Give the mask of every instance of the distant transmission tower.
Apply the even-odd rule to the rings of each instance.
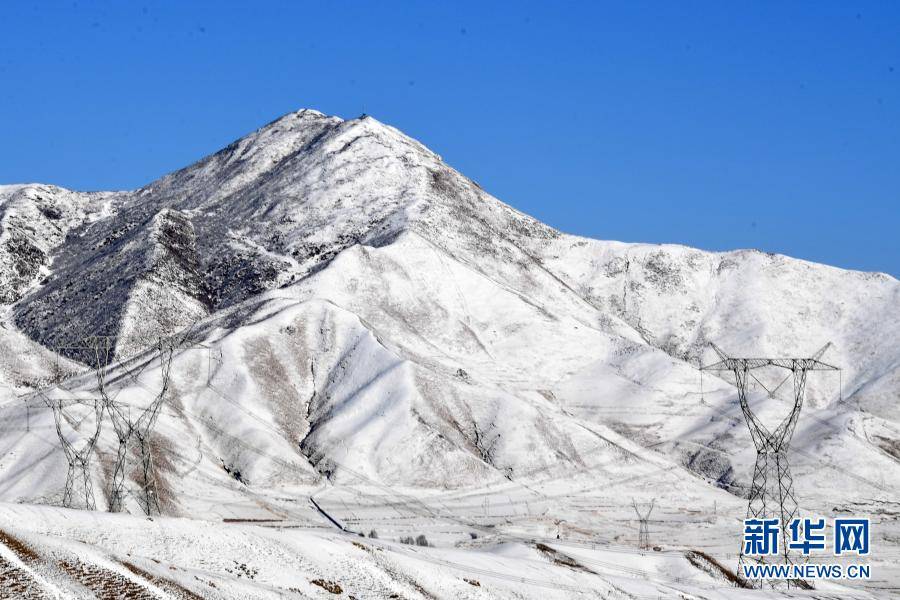
[[[655,497],[651,502],[649,507],[644,514],[640,511],[634,499],[632,499],[632,503],[639,520],[639,547],[644,550],[650,549],[651,547],[649,536],[649,528],[648,521],[653,509],[655,505]]]
[[[88,510],[96,510],[96,505],[93,490],[92,475],[90,465],[93,452],[100,434],[104,404],[99,398],[88,401],[93,409],[95,422],[93,427],[89,431],[79,448],[65,436],[63,423],[71,420],[64,409],[66,403],[82,404],[86,402],[49,398],[44,396],[45,403],[49,406],[53,413],[56,431],[68,465],[67,475],[62,502],[64,507],[70,508],[78,506],[77,497],[83,498],[83,506]]]
[[[189,328],[186,333],[159,340],[158,353],[162,378],[161,388],[149,405],[143,409],[132,419],[130,406],[120,404],[110,392],[107,380],[114,362],[115,336],[94,335],[86,338],[77,345],[57,347],[57,357],[63,349],[72,352],[94,371],[99,398],[94,401],[97,423],[96,431],[81,450],[76,451],[63,435],[61,424],[64,415],[62,402],[48,402],[54,413],[57,424],[57,430],[69,464],[69,472],[63,502],[65,506],[71,506],[74,487],[80,489],[83,480],[85,504],[91,510],[95,509],[89,469],[90,456],[99,435],[103,411],[108,412],[118,443],[117,452],[109,494],[109,511],[114,512],[123,511],[126,492],[126,478],[128,447],[132,438],[136,438],[140,455],[142,471],[142,490],[138,500],[146,515],[160,512],[156,479],[152,463],[151,435],[168,389],[171,365],[175,349],[182,346],[190,332]],[[129,370],[123,363],[118,366],[135,381],[143,367],[137,371]],[[143,366],[149,365],[153,359],[148,359]]]
[[[748,426],[757,453],[746,518],[763,519],[779,518],[781,527],[781,553],[785,564],[793,564],[788,543],[788,525],[798,514],[798,504],[794,494],[793,481],[787,457],[788,448],[797,423],[804,399],[808,371],[839,369],[818,360],[832,344],[828,343],[810,358],[732,358],[715,345],[711,344],[720,360],[714,364],[701,366],[701,370],[720,371],[731,371],[735,376],[740,406]],[[791,378],[793,382],[793,408],[772,432],[761,421],[748,404],[748,387],[752,380],[766,391],[769,397],[774,398],[779,388]],[[755,375],[754,370],[773,367],[790,371],[775,388],[769,389]],[[760,563],[765,562],[764,558],[745,555],[742,543],[738,566],[738,576],[742,578],[742,565],[749,561]]]
[[[159,354],[161,365],[162,384],[159,392],[149,406],[145,408],[131,429],[138,441],[141,459],[143,490],[141,501],[145,514],[160,513],[157,482],[152,463],[151,435],[159,415],[161,406],[167,394],[170,380],[171,367],[175,345],[161,342],[159,346]]]
[[[133,419],[131,413],[131,406],[122,405],[109,397],[105,384],[106,374],[106,366],[98,367],[96,373],[99,390],[109,413],[118,441],[118,448],[110,492],[110,512],[123,512],[126,492],[125,483],[129,440],[136,438],[140,454],[142,474],[141,493],[138,498],[145,515],[159,514],[158,487],[152,463],[151,435],[169,387],[172,358],[178,343],[170,340],[159,340],[158,353],[162,382],[159,391],[149,405],[138,412],[137,417]]]

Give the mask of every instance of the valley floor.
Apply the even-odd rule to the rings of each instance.
[[[491,495],[457,493],[422,499],[395,495],[387,502],[378,502],[378,490],[320,488],[305,490],[315,501],[286,507],[299,490],[281,496],[260,494],[257,515],[216,521],[163,517],[150,518],[31,505],[0,504],[0,598],[357,598],[453,599],[458,598],[601,598],[620,599],[782,597],[784,593],[737,589],[730,585],[726,574],[734,565],[722,565],[705,553],[676,548],[656,539],[655,549],[642,552],[628,539],[589,539],[577,524],[543,519],[522,490],[492,490]],[[890,593],[819,583],[815,591],[792,592],[795,598],[888,598]],[[399,538],[424,536],[430,547],[398,542]],[[670,537],[676,527],[655,525],[656,538]],[[705,535],[714,538],[717,528],[710,522]],[[467,517],[452,519],[440,506]],[[695,515],[684,515],[685,521],[698,521]],[[253,514],[247,505],[239,512]]]

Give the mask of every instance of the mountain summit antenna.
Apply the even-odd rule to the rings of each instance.
[[[740,405],[751,435],[757,453],[747,512],[747,519],[764,519],[779,518],[781,527],[781,553],[786,564],[792,564],[788,542],[788,525],[798,515],[798,506],[793,488],[793,482],[787,458],[787,452],[804,401],[807,372],[817,370],[840,370],[819,360],[830,346],[830,342],[809,358],[732,358],[714,344],[710,344],[720,360],[707,366],[701,366],[701,370],[720,371],[731,371],[735,375]],[[790,412],[773,431],[768,430],[748,404],[748,387],[751,383],[751,379],[764,389],[769,397],[774,398],[777,390],[792,377],[793,381],[793,406]],[[769,367],[774,367],[791,371],[777,386],[770,390],[755,376],[754,371]],[[763,558],[745,555],[742,544],[738,567],[738,576],[742,578],[741,565],[749,560],[756,562],[765,562]]]

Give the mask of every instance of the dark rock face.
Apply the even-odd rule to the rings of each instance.
[[[23,236],[14,234],[2,242],[2,252],[11,258],[5,266],[7,270],[7,277],[0,289],[0,303],[14,303],[20,296],[22,290],[31,284],[37,277],[41,267],[48,263],[48,256],[30,240]]]
[[[166,335],[188,318],[166,319],[168,309],[193,318],[240,302],[269,289],[287,285],[320,270],[343,251],[357,244],[380,245],[393,239],[408,221],[407,208],[421,199],[440,159],[418,144],[372,119],[345,121],[307,110],[286,116],[193,165],[134,192],[124,194],[100,217],[73,222],[69,231],[47,249],[29,246],[27,238],[10,238],[10,275],[0,293],[6,302],[18,302],[14,308],[15,323],[32,338],[48,346],[71,346],[88,335],[130,336],[122,347],[131,352],[154,335]],[[43,285],[22,299],[21,292],[49,264],[53,265]],[[446,192],[456,190],[465,179],[448,169],[441,180]],[[59,211],[48,205],[40,218],[56,217]]]
[[[11,304],[21,299],[28,290],[39,282],[43,271],[49,266],[54,249],[63,242],[68,231],[85,219],[87,214],[86,205],[101,194],[79,194],[52,186],[30,185],[6,188],[0,187],[0,304]]]
[[[184,213],[171,209],[167,209],[160,212],[155,219],[153,232],[151,236],[154,245],[146,277],[162,284],[170,285],[184,293],[208,305],[208,300],[201,293],[202,284],[196,238],[192,222]]]
[[[140,324],[141,335],[137,335],[134,326],[127,332],[130,338],[125,344],[130,352],[151,343],[160,336],[170,335],[182,327],[185,315],[199,316],[198,308],[207,304],[202,288],[193,225],[184,214],[168,208],[154,215],[144,209],[124,211],[109,224],[95,223],[77,231],[55,256],[54,272],[45,284],[16,307],[15,316],[17,324],[32,337],[49,346],[78,346],[81,340],[91,335],[122,336],[125,316]],[[71,349],[62,353],[77,359],[79,350]],[[116,344],[117,355],[122,353],[121,344]]]
[[[0,264],[0,302],[17,303],[13,311],[15,322],[27,335],[49,347],[77,345],[87,335],[131,336],[122,347],[135,352],[138,340],[166,334],[205,314],[208,308],[225,306],[280,284],[280,275],[293,264],[271,253],[261,235],[258,242],[245,231],[254,227],[269,234],[276,233],[257,211],[263,198],[250,193],[268,175],[274,161],[289,159],[314,137],[340,121],[309,112],[299,114],[287,124],[265,128],[190,167],[132,193],[121,194],[114,206],[97,218],[89,218],[87,209],[69,219],[68,228],[46,226],[56,237],[42,232],[37,245],[5,216],[0,252],[7,252]],[[15,218],[59,222],[69,207],[30,201],[24,218],[20,207]],[[44,267],[53,266],[42,285],[27,294]],[[288,127],[297,129],[291,136],[280,130]],[[138,328],[139,315],[149,322]]]
[[[165,209],[155,216],[151,225],[145,271],[139,275],[132,288],[118,330],[117,354],[121,356],[131,355],[155,343],[159,338],[169,336],[187,327],[207,314],[209,305],[199,270],[199,258],[193,225],[184,213],[173,209]]]

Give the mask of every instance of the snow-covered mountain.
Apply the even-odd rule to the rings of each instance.
[[[182,348],[174,362],[171,389],[155,432],[155,461],[163,513],[181,517],[279,520],[307,526],[322,522],[321,510],[355,531],[415,533],[419,528],[443,545],[514,541],[566,530],[565,538],[631,544],[630,499],[657,497],[660,545],[681,550],[696,548],[732,562],[754,453],[729,383],[698,371],[711,340],[734,355],[806,356],[832,341],[824,360],[843,369],[811,375],[806,406],[793,444],[795,485],[804,511],[865,513],[890,524],[900,512],[900,284],[888,275],[848,271],[756,251],[712,253],[679,246],[606,242],[565,235],[498,201],[421,144],[368,116],[346,121],[304,109],[282,117],[219,152],[133,192],[81,193],[44,185],[0,186],[0,299],[7,314],[0,333],[4,394],[0,499],[9,502],[54,503],[61,497],[66,468],[50,412],[15,398],[49,381],[53,368],[82,373],[79,341],[90,335],[112,336],[117,359],[147,367],[114,380],[120,401],[146,405],[161,374],[147,352],[157,338],[190,328],[195,345]],[[99,506],[103,506],[117,444],[111,427],[102,429],[94,471]],[[900,553],[897,523],[878,529],[887,565]],[[70,379],[63,394],[92,394],[93,378],[87,374]],[[684,526],[685,515],[704,516],[704,536]],[[900,571],[886,569],[880,587],[898,586]],[[781,411],[779,400],[760,400],[760,410]],[[67,435],[80,435],[77,414]]]

